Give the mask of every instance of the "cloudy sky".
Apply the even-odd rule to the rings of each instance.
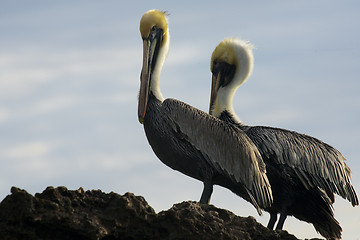
[[[276,126],[315,136],[340,150],[347,159],[352,170],[355,189],[360,195],[360,93],[359,75],[360,71],[360,1],[233,1],[209,1],[205,4],[198,4],[193,1],[182,1],[178,4],[158,1],[125,3],[117,1],[1,1],[0,22],[0,200],[7,196],[12,185],[23,188],[33,194],[42,191],[48,186],[65,186],[69,188],[101,189],[106,192],[113,191],[122,194],[128,191],[144,197],[158,211],[170,208],[173,204],[186,200],[199,200],[202,189],[201,183],[167,167],[156,158],[147,142],[143,129],[137,119],[137,97],[142,59],[142,44],[139,32],[139,22],[143,13],[154,8],[168,11],[171,36],[170,51],[161,76],[161,86],[164,97],[177,98],[205,111],[208,107],[211,77],[209,63],[212,51],[221,40],[227,37],[240,37],[250,41],[256,46],[254,75],[236,93],[234,106],[237,113],[245,124]],[[212,199],[213,204],[243,216],[253,215],[266,226],[269,217],[267,213],[260,217],[251,205],[224,188],[216,187]],[[337,196],[334,214],[343,227],[343,239],[360,239],[360,207],[353,208],[349,202]],[[290,218],[285,222],[285,229],[301,238],[320,237],[313,229],[312,225]]]

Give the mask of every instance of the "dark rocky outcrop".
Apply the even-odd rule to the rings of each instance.
[[[64,187],[49,187],[40,194],[31,195],[24,190],[13,187],[10,194],[0,203],[0,233],[1,239],[93,239],[111,240],[120,239],[252,239],[260,240],[285,239],[293,240],[298,239],[285,231],[272,231],[259,224],[252,216],[247,218],[236,216],[232,212],[209,205],[202,205],[196,202],[189,201],[176,204],[168,210],[157,214],[143,197],[128,193],[121,195],[114,193],[104,193],[99,190],[85,191],[81,188],[77,190],[69,190]]]

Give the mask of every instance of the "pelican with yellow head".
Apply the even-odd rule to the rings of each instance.
[[[140,23],[140,31],[143,44],[143,64],[140,77],[140,84],[138,114],[139,121],[143,124],[147,139],[157,157],[165,164],[171,168],[203,182],[204,188],[200,199],[200,203],[209,203],[214,183],[229,189],[254,205],[259,213],[265,208],[271,205],[272,201],[271,189],[265,171],[264,163],[258,150],[246,135],[231,125],[187,104],[175,99],[164,99],[160,90],[160,73],[168,53],[170,37],[166,11],[150,10],[142,16]]]
[[[264,163],[258,150],[249,138],[243,133],[229,124],[214,117],[183,102],[173,99],[164,99],[160,90],[160,73],[168,53],[170,37],[166,13],[158,10],[150,10],[142,16],[140,23],[140,31],[143,44],[143,64],[140,79],[138,114],[139,121],[143,124],[147,139],[157,157],[165,164],[171,168],[203,182],[204,188],[200,199],[200,203],[209,203],[214,183],[229,189],[254,205],[259,212],[272,204],[272,193],[267,177]]]
[[[269,228],[273,229],[280,212],[280,216],[275,230],[281,230],[288,215],[313,224],[316,230],[327,239],[341,239],[341,226],[334,217],[332,206],[335,193],[348,200],[355,206],[359,204],[355,190],[351,183],[350,168],[345,164],[346,160],[339,151],[327,144],[313,137],[284,129],[260,126],[247,126],[240,121],[233,109],[233,98],[237,88],[249,78],[253,70],[254,60],[252,51],[253,47],[249,42],[238,39],[230,38],[222,41],[214,50],[211,59],[212,83],[210,101],[210,114],[226,122],[234,125],[249,137],[258,149],[266,165],[267,175],[271,185],[274,201],[271,207],[264,209],[270,213]]]

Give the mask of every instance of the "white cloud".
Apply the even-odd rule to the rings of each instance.
[[[29,68],[25,68],[21,69],[18,68],[6,69],[0,74],[0,98],[13,98],[31,92],[32,89],[48,81],[54,77],[54,74],[49,69]]]
[[[81,50],[70,50],[61,51],[48,52],[48,49],[40,47],[36,50],[27,49],[23,52],[12,52],[4,53],[0,60],[0,67],[2,70],[0,74],[0,98],[13,98],[32,93],[41,86],[50,82],[57,81],[56,85],[68,81],[79,81],[83,83],[88,79],[97,76],[101,82],[100,76],[107,78],[115,74],[119,78],[119,82],[127,83],[127,81],[119,75],[121,71],[125,72],[135,68],[139,68],[139,60],[133,56],[138,52],[139,58],[141,55],[139,49],[127,48],[120,48],[116,49],[112,48],[97,49],[91,50],[87,49]]]
[[[0,125],[3,122],[7,121],[11,116],[11,115],[9,110],[5,108],[0,106]]]
[[[52,96],[49,98],[40,100],[30,107],[29,111],[28,109],[28,114],[42,114],[61,110],[70,106],[72,106],[72,107],[76,105],[81,101],[78,97],[70,95],[66,96],[67,95],[61,95],[59,96]]]
[[[53,147],[50,143],[41,141],[33,141],[31,142],[22,144],[10,147],[7,149],[3,151],[3,153],[6,157],[11,158],[18,159],[37,158],[41,158],[49,154],[53,148]]]
[[[188,43],[182,43],[178,45],[170,48],[168,59],[167,59],[165,64],[168,66],[174,66],[179,65],[190,64],[195,62],[199,59],[203,58],[202,51],[197,47]],[[136,63],[139,64],[139,62]]]

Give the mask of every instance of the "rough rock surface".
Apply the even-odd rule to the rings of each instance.
[[[104,240],[127,239],[241,239],[249,240],[254,239],[260,240],[285,239],[293,240],[298,239],[285,231],[271,231],[260,224],[252,217],[245,218],[234,215],[232,212],[209,205],[202,205],[196,202],[189,201],[176,204],[168,210],[156,214],[152,207],[148,205],[143,197],[128,193],[121,195],[114,193],[104,193],[99,190],[85,191],[81,188],[77,190],[69,190],[64,187],[49,187],[40,194],[31,195],[24,190],[13,187],[10,194],[0,203],[0,233],[1,239],[86,239],[100,239]]]

